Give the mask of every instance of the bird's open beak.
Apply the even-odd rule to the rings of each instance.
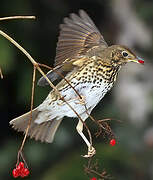
[[[143,64],[144,64],[144,60],[142,58],[138,57],[136,59],[130,60],[128,61],[133,62]]]

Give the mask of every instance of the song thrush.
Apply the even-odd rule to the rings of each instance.
[[[80,10],[78,15],[72,13],[69,18],[64,18],[64,24],[60,25],[60,33],[57,45],[55,63],[55,71],[50,71],[47,75],[50,80],[53,81],[60,78],[59,73],[63,73],[70,84],[68,84],[63,78],[56,86],[62,96],[79,115],[84,122],[87,119],[92,110],[112,87],[116,80],[117,74],[122,66],[129,62],[143,63],[143,60],[139,59],[129,48],[119,45],[108,46],[100,32],[85,11]],[[39,140],[50,143],[52,142],[56,131],[64,116],[75,118],[78,118],[75,112],[56,94],[55,90],[52,90],[42,104],[33,110],[32,115],[32,120],[28,135],[36,140]],[[11,121],[10,122],[14,129],[25,132],[30,116],[30,112],[29,112]],[[76,128],[88,147],[88,154],[84,157],[89,157],[95,154],[95,150],[87,139],[83,133],[83,124],[80,118]],[[38,83],[41,87],[48,84],[43,76]],[[83,101],[79,98],[76,92],[77,91],[83,99]]]

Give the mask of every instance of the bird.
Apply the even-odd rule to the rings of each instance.
[[[27,135],[42,142],[52,143],[56,132],[61,122],[64,117],[78,118],[78,123],[76,127],[77,131],[83,139],[87,146],[88,150],[87,154],[83,157],[92,157],[96,152],[95,148],[83,133],[84,121],[88,118],[92,111],[103,98],[108,91],[113,87],[121,67],[130,62],[142,64],[144,63],[143,59],[139,58],[134,52],[124,45],[108,45],[92,20],[84,10],[79,10],[78,14],[71,13],[69,17],[65,17],[62,24],[60,26],[60,30],[56,50],[54,69],[48,72],[47,76],[51,82],[59,80],[55,88],[59,91],[60,95],[52,88],[45,100],[37,107],[32,112],[32,121]],[[30,118],[31,111],[10,121],[10,125],[15,129],[19,131],[25,132]],[[41,77],[38,82],[39,87],[48,85],[47,80],[43,77]]]

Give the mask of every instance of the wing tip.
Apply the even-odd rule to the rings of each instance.
[[[81,9],[80,8],[78,12],[80,16],[84,14],[87,15],[87,12],[85,10]]]

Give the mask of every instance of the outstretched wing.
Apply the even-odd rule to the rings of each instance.
[[[88,50],[100,45],[100,46],[105,48],[108,47],[103,37],[93,22],[84,10],[80,10],[78,15],[72,13],[69,18],[64,18],[64,24],[60,24],[60,34],[58,40],[56,51],[55,66],[63,62],[68,58],[70,59],[73,58],[77,57],[81,55],[85,55]]]
[[[101,47],[101,49],[104,48],[108,47],[103,37],[93,22],[84,10],[79,10],[79,15],[72,13],[69,18],[64,18],[64,24],[60,24],[60,34],[58,40],[56,51],[55,66],[57,70],[58,71],[51,71],[47,73],[47,77],[52,81],[53,81],[59,78],[59,73],[67,72],[71,70],[72,70],[74,61],[79,59],[79,63],[81,58],[83,60],[85,59],[81,57],[83,56],[81,55],[86,55],[87,52],[90,51],[96,47]],[[38,82],[39,87],[40,86],[44,86],[49,84],[48,83],[44,77],[41,77]]]

